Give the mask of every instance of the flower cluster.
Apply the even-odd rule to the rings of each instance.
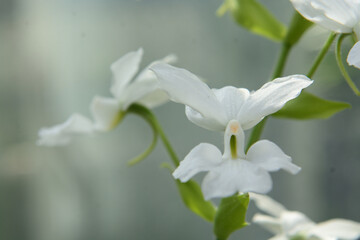
[[[134,108],[141,108],[143,116],[147,114],[148,120],[154,131],[154,140],[151,146],[155,146],[159,134],[177,168],[172,173],[179,186],[190,186],[183,184],[201,172],[207,172],[202,182],[201,192],[197,185],[187,192],[195,193],[196,201],[183,201],[188,205],[197,205],[193,211],[199,215],[203,214],[207,220],[216,222],[214,217],[216,210],[212,202],[204,201],[216,198],[224,198],[240,193],[251,193],[251,198],[259,209],[271,215],[256,214],[252,220],[276,235],[271,240],[334,240],[339,239],[354,240],[360,238],[360,223],[342,219],[335,219],[317,224],[300,212],[290,211],[267,196],[259,195],[268,193],[272,188],[272,181],[270,173],[281,169],[295,175],[302,169],[293,163],[291,157],[286,154],[274,143],[268,140],[259,140],[246,149],[245,144],[245,131],[254,127],[268,116],[280,110],[287,102],[298,97],[302,90],[314,83],[306,75],[293,75],[277,78],[265,84],[256,91],[228,86],[218,89],[212,89],[194,74],[186,70],[169,65],[177,58],[172,55],[153,62],[137,74],[144,51],[140,48],[123,56],[111,65],[113,80],[110,90],[112,97],[95,96],[90,105],[92,120],[78,113],[73,114],[64,123],[40,130],[38,144],[49,146],[68,144],[74,136],[107,131],[117,126],[124,116]],[[296,10],[305,18],[336,33],[342,33],[341,39],[347,34],[352,34],[357,41],[351,49],[347,58],[348,64],[360,68],[360,4],[360,0],[290,0]],[[169,100],[185,105],[185,113],[189,121],[207,130],[221,132],[223,137],[223,151],[209,143],[200,143],[191,150],[180,163],[157,122],[149,120],[154,115],[148,110]],[[251,11],[244,10],[237,13],[239,22],[249,28],[253,25],[259,24],[260,30],[269,26],[275,31],[276,39],[284,41],[284,46],[288,45],[280,59],[279,72],[274,76],[280,76],[285,64],[286,57],[293,43],[285,42],[289,36],[282,37],[282,25],[278,25],[258,3],[248,1]],[[326,109],[336,103],[309,96],[312,94],[303,94],[308,102],[304,109],[313,104],[311,100],[315,100],[327,106],[315,108],[315,112],[321,108]],[[331,42],[330,41],[316,60],[312,70],[318,67]],[[240,4],[231,0],[227,0],[224,6],[236,9]],[[259,22],[253,16],[249,18],[248,11],[263,17]],[[229,229],[225,229],[221,239],[227,239]],[[245,226],[245,222],[234,226],[232,230]],[[154,149],[150,147],[146,154],[140,155],[141,159]],[[302,19],[302,24],[307,23],[297,12],[295,16]],[[248,201],[249,195],[245,194],[237,197],[243,197]],[[292,30],[306,27],[294,25]],[[331,41],[335,38],[336,34],[330,33]],[[242,19],[246,17],[250,19],[248,23]],[[356,87],[352,87],[355,92],[360,95]],[[337,47],[342,44],[339,39]],[[342,62],[339,66],[344,68]],[[281,34],[277,35],[278,29]],[[289,28],[288,34],[292,32]]]
[[[74,135],[87,134],[97,131],[105,131],[111,129],[117,125],[129,106],[133,103],[140,103],[147,107],[151,107],[161,104],[169,99],[186,105],[185,112],[188,119],[197,125],[210,130],[224,132],[224,154],[215,146],[207,143],[202,143],[195,147],[184,159],[173,173],[175,178],[185,182],[198,173],[204,171],[209,171],[202,184],[202,190],[206,200],[217,197],[226,197],[238,192],[247,192],[268,193],[272,187],[272,182],[269,172],[276,171],[283,169],[293,174],[298,173],[301,168],[291,162],[291,157],[287,156],[276,144],[267,140],[261,140],[252,145],[249,150],[245,153],[245,136],[244,131],[253,127],[261,121],[264,117],[277,111],[283,107],[286,102],[298,96],[302,89],[310,85],[313,81],[302,75],[294,75],[276,79],[266,84],[256,91],[252,92],[244,88],[238,88],[227,86],[220,89],[211,89],[195,75],[184,69],[177,68],[168,64],[175,59],[171,55],[161,60],[153,62],[140,73],[135,79],[131,81],[138,70],[143,51],[141,48],[137,51],[130,52],[111,65],[111,69],[113,73],[113,83],[110,90],[114,97],[110,98],[95,96],[90,106],[94,121],[93,121],[77,113],[73,114],[65,123],[49,128],[39,130],[39,144],[51,146],[67,144]]]
[[[268,172],[283,169],[293,174],[299,173],[300,168],[292,163],[290,158],[275,144],[267,140],[257,141],[245,154],[244,147],[245,139],[244,130],[250,129],[261,121],[264,117],[277,111],[288,101],[298,96],[302,89],[310,85],[313,81],[302,75],[294,75],[276,79],[266,84],[256,91],[252,92],[244,88],[237,88],[229,86],[218,89],[211,89],[191,72],[162,63],[151,67],[159,79],[160,87],[168,93],[171,100],[186,105],[185,113],[188,119],[199,126],[211,130],[224,132],[224,154],[216,146],[206,143],[202,143],[195,147],[185,158],[172,175],[183,182],[187,181],[196,174],[203,171],[209,171],[202,182],[202,190],[206,199],[230,196],[238,192],[247,192],[268,193],[272,187],[271,177]]]
[[[323,222],[317,224],[312,221],[306,216],[303,213],[295,211],[289,211],[283,206],[269,197],[257,194],[251,194],[250,198],[254,201],[257,207],[261,210],[269,214],[270,216],[257,213],[254,216],[252,221],[276,235],[270,239],[273,240],[289,240],[293,239],[306,240],[357,240],[360,236],[360,223],[349,220],[341,219],[333,219]]]

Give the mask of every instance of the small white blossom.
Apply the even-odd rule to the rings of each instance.
[[[294,75],[276,79],[263,85],[259,90],[251,92],[244,88],[236,88],[231,86],[227,86],[220,89],[211,89],[195,75],[185,69],[177,68],[167,64],[159,63],[151,67],[157,76],[160,83],[160,87],[168,93],[171,100],[186,105],[186,114],[189,120],[201,127],[211,130],[220,131],[224,131],[231,120],[236,120],[239,124],[243,131],[251,128],[261,121],[264,117],[277,111],[283,107],[286,102],[298,96],[303,88],[308,87],[313,81],[303,75]]]
[[[359,39],[360,35],[360,0],[290,0],[297,11],[305,18],[325,28],[338,33],[350,33],[354,32]],[[348,64],[360,68],[360,41],[358,41],[352,48],[349,53],[347,58]]]
[[[211,89],[193,74],[186,70],[174,67],[167,64],[156,64],[151,68],[159,79],[160,87],[168,93],[171,100],[186,105],[186,114],[189,120],[196,124],[209,130],[224,131],[224,152],[223,156],[218,148],[210,144],[202,143],[195,147],[185,158],[172,175],[183,182],[187,181],[196,174],[203,171],[209,171],[202,183],[202,190],[206,199],[229,196],[237,192],[252,192],[265,193],[271,190],[272,184],[269,172],[283,169],[295,174],[301,169],[297,166],[291,163],[291,158],[283,153],[277,145],[267,140],[263,140],[253,144],[245,155],[244,148],[244,130],[251,128],[261,121],[264,117],[277,111],[288,101],[298,96],[302,89],[310,85],[313,81],[302,75],[296,75],[276,79],[262,86],[259,90],[252,92],[244,88],[237,88],[229,86],[219,89]]]
[[[244,151],[244,133],[238,121],[233,119],[227,126],[224,137],[224,144],[225,148],[223,156],[216,146],[206,143],[201,143],[193,149],[191,151],[180,164],[178,168],[173,172],[173,176],[183,182],[187,181],[197,173],[205,171],[209,171],[202,183],[202,191],[206,200],[217,197],[225,197],[230,196],[238,192],[251,192],[266,193],[272,189],[272,181],[269,172],[276,171],[283,169],[293,174],[299,173],[300,168],[292,163],[290,157],[283,153],[281,149],[275,144],[266,140],[259,141],[252,145],[246,154]]]
[[[112,98],[97,96],[94,97],[90,106],[91,113],[93,117],[93,121],[77,113],[73,114],[64,123],[48,128],[42,128],[39,132],[39,137],[38,144],[50,146],[59,145],[64,145],[70,142],[73,136],[81,134],[88,134],[97,131],[106,131],[111,129],[116,126],[122,115],[132,103],[139,103],[150,108],[160,105],[168,100],[167,94],[158,87],[158,83],[154,74],[149,68],[153,65],[160,62],[172,63],[177,59],[174,55],[170,55],[161,60],[155,61],[150,64],[135,77],[136,73],[138,72],[140,63],[143,55],[143,51],[141,47],[139,50],[127,53],[111,65],[111,69],[113,76],[113,81],[110,90],[113,96]]]
[[[267,196],[256,194],[251,194],[250,197],[255,203],[258,208],[271,215],[255,214],[252,221],[276,235],[268,240],[338,240],[357,240],[360,236],[360,223],[344,219],[333,219],[323,222],[317,224],[312,221],[306,216],[303,213],[295,211],[289,211],[279,203]]]

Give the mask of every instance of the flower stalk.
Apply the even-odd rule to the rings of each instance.
[[[316,58],[312,66],[307,74],[307,75],[310,79],[315,73],[320,64],[324,58],[334,40],[337,34],[332,32],[331,32],[327,40]]]
[[[299,20],[300,15],[296,12],[290,25],[287,36],[283,42],[280,54],[274,71],[272,75],[272,79],[274,79],[281,76],[283,73],[289,54],[293,46],[295,45],[307,28],[311,26],[308,22],[302,22],[303,27],[304,31],[300,31],[296,37],[292,38],[293,40],[288,40],[291,39],[290,35],[293,33],[294,29],[298,28],[298,23],[305,19]],[[308,73],[307,77],[311,78],[315,73],[325,56],[329,49],[336,36],[336,33],[331,33],[328,38],[315,60]],[[248,143],[246,148],[246,152],[250,147],[250,146],[260,139],[262,132],[267,121],[268,117],[265,117],[261,122],[254,127],[250,135]]]
[[[176,154],[171,144],[163,130],[160,124],[153,113],[147,108],[139,104],[133,104],[129,107],[128,112],[136,114],[140,116],[147,121],[152,128],[154,132],[154,138],[153,142],[147,150],[142,154],[139,157],[146,153],[146,152],[150,151],[145,157],[152,151],[156,144],[155,138],[157,138],[158,133],[173,163],[176,167],[179,165],[179,159]]]
[[[360,91],[352,80],[345,68],[341,58],[341,47],[343,39],[347,36],[349,35],[347,34],[341,34],[338,39],[336,44],[336,48],[335,53],[338,66],[345,80],[354,93],[358,96],[360,96]]]

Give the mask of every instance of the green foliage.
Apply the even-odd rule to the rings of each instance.
[[[222,199],[218,209],[216,213],[214,225],[214,232],[218,240],[225,240],[229,237],[231,233],[248,225],[245,220],[245,218],[249,202],[249,194],[244,194],[225,198]]]
[[[352,106],[347,103],[343,102],[331,101],[320,98],[312,94],[303,91],[298,97],[286,103],[284,107],[280,110],[271,116],[282,118],[301,119],[312,119],[317,118],[324,119],[330,117],[336,113]]]
[[[296,44],[300,39],[306,30],[313,25],[313,23],[304,18],[297,12],[294,13],[294,14],[284,41],[285,44],[291,45],[291,46]]]
[[[182,199],[185,205],[193,212],[208,221],[212,222],[214,219],[216,210],[214,205],[210,201],[206,201],[203,196],[200,186],[194,181],[193,180],[189,180],[188,182],[183,183],[176,179],[176,183],[180,193]]]
[[[216,15],[220,16],[224,14],[225,12],[230,11],[236,22],[248,30],[254,33],[265,37],[275,41],[281,41],[284,39],[286,32],[286,27],[279,21],[262,5],[255,0],[225,0],[218,10]]]

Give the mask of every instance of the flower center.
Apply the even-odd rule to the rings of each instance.
[[[239,122],[235,120],[231,120],[229,124],[229,129],[231,134],[230,141],[230,146],[231,158],[233,159],[237,159],[238,157],[237,150],[237,134],[238,136],[241,128]]]
[[[236,136],[234,135],[232,135],[230,139],[230,143],[231,157],[232,159],[236,159],[237,157],[237,149]]]
[[[230,130],[232,134],[237,135],[239,132],[240,126],[239,122],[235,120],[234,122],[234,120],[229,123],[230,127]]]

